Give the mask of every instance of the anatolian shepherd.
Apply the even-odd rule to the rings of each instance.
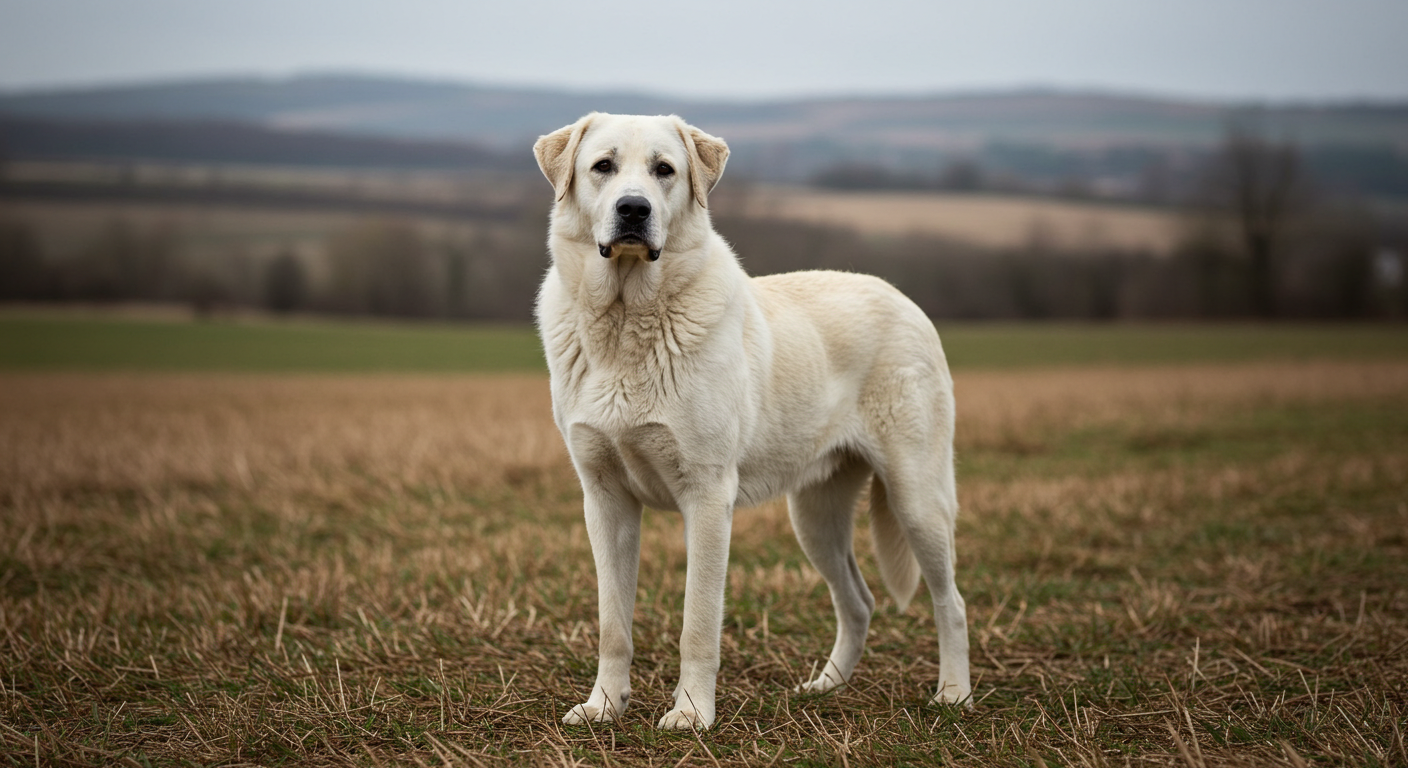
[[[707,198],[725,168],[728,145],[675,117],[592,114],[539,139],[533,148],[541,169],[556,191],[548,242],[553,263],[540,289],[536,315],[549,367],[554,414],[583,487],[586,523],[599,581],[599,665],[592,693],[563,717],[566,724],[612,721],[628,707],[642,506],[683,513],[687,556],[680,676],[671,709],[658,723],[666,729],[707,728],[714,722],[731,523],[734,511],[787,493],[791,522],[802,548],[829,586],[838,624],[836,643],[819,676],[800,689],[820,693],[849,681],[860,657],[875,603],[852,553],[852,528],[857,498],[870,481],[871,525],[882,578],[901,609],[914,596],[921,573],[930,588],[938,630],[940,669],[935,703],[967,703],[971,695],[965,605],[954,582],[954,522],[957,511],[953,451],[955,412],[952,383],[938,335],[924,312],[884,280],[856,274],[817,270],[750,279],[711,222]]]

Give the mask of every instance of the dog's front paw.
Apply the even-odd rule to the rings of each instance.
[[[838,681],[827,675],[823,674],[816,679],[798,686],[793,689],[795,693],[814,695],[824,694],[842,686],[845,681]]]
[[[686,706],[669,711],[659,722],[658,728],[668,730],[706,730],[712,725],[714,718],[712,713],[703,713],[692,707]]]
[[[941,683],[938,691],[929,703],[935,705],[960,705],[972,710],[973,704],[971,690],[968,686],[954,683]]]
[[[612,722],[615,714],[610,706],[600,706],[591,702],[587,702],[574,707],[563,717],[562,722],[567,725],[579,725],[587,723],[603,723]]]

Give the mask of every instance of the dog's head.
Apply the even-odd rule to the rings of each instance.
[[[707,228],[707,197],[722,174],[729,152],[724,141],[703,132],[675,116],[631,116],[591,113],[574,123],[539,138],[533,149],[541,170],[554,187],[557,204],[554,210],[554,237],[593,243],[601,257],[659,259],[663,250],[692,247],[700,236],[701,220]]]

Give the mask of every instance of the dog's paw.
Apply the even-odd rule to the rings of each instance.
[[[702,713],[691,707],[680,707],[669,712],[659,721],[658,728],[666,730],[707,730],[712,724],[714,719],[712,713]]]
[[[957,684],[949,683],[941,684],[939,690],[929,702],[933,705],[960,705],[968,709],[973,709],[971,690],[968,686],[961,686]]]
[[[825,674],[823,674],[816,679],[796,687],[792,690],[796,693],[807,695],[818,695],[827,693],[836,689],[844,685],[844,681],[838,681]]]
[[[590,702],[573,707],[563,718],[562,722],[567,725],[579,725],[587,723],[605,723],[614,721],[614,714],[609,707],[599,706]]]

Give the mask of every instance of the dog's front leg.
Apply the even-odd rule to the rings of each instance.
[[[734,496],[731,485],[728,494],[683,506],[686,534],[687,566],[683,625],[680,642],[681,656],[680,680],[674,695],[675,707],[660,720],[659,727],[666,729],[707,729],[714,723],[716,682],[720,661],[720,640],[722,625]]]
[[[640,549],[641,504],[623,490],[592,487],[584,483],[586,524],[598,578],[599,632],[599,656],[598,671],[593,691],[586,702],[571,709],[563,719],[564,724],[613,721],[625,711],[630,695],[630,667],[633,655],[632,628]]]

